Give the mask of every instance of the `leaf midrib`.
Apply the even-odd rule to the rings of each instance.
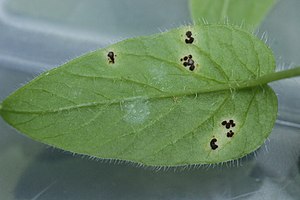
[[[230,87],[234,85],[240,85],[238,84],[240,83],[236,82],[235,83],[226,85],[224,84],[217,85],[210,87],[203,88],[199,91],[193,91],[185,92],[187,91],[182,92],[164,95],[158,96],[160,95],[146,96],[139,96],[120,99],[117,99],[106,101],[91,102],[78,104],[78,105],[62,107],[58,109],[52,110],[46,110],[42,111],[40,110],[36,111],[32,110],[28,111],[24,110],[17,110],[9,109],[2,107],[1,110],[5,112],[17,113],[22,114],[48,114],[61,112],[75,110],[73,109],[84,108],[95,107],[103,105],[113,105],[132,101],[139,100],[143,100],[164,99],[168,98],[172,99],[175,97],[189,97],[201,94],[208,93],[216,92],[229,91],[236,89],[235,87]]]
[[[105,101],[97,102],[91,102],[80,104],[73,106],[69,106],[54,110],[38,111],[25,111],[9,109],[5,108],[2,103],[0,106],[0,113],[2,116],[4,112],[18,113],[23,114],[42,114],[55,113],[65,111],[69,111],[73,109],[83,108],[88,107],[93,107],[101,105],[108,105],[119,104],[125,102],[144,99],[144,100],[161,99],[166,98],[183,97],[187,97],[199,94],[206,93],[226,91],[239,90],[256,87],[260,86],[265,85],[271,82],[283,79],[290,78],[297,76],[300,76],[300,67],[295,68],[283,71],[275,72],[267,74],[256,79],[253,79],[241,81],[228,82],[228,84],[219,84],[212,86],[210,86],[193,91],[194,90],[186,91],[181,91],[177,93],[169,94],[158,96],[159,95],[147,96],[140,96],[132,97],[121,99],[116,99],[109,102]]]

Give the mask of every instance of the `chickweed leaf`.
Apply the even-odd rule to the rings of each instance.
[[[266,83],[300,74],[299,68],[281,72],[274,72],[275,64],[272,52],[265,44],[249,33],[238,28],[222,25],[198,25],[178,28],[167,32],[145,37],[132,38],[84,55],[41,75],[6,98],[0,106],[0,114],[8,123],[32,139],[72,152],[107,159],[119,159],[152,166],[174,166],[196,164],[218,163],[243,157],[261,146],[272,130],[277,114],[277,97]]]
[[[260,24],[269,10],[273,7],[277,0],[190,0],[190,8],[192,17],[195,21],[196,24],[205,22],[214,23],[220,23],[229,22],[237,25],[241,25],[252,30]]]

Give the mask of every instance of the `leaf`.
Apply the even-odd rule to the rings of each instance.
[[[202,25],[175,29],[168,32],[145,37],[129,39],[82,56],[41,75],[5,99],[0,107],[1,116],[10,124],[33,139],[69,151],[101,158],[125,160],[152,166],[173,166],[195,164],[217,163],[240,158],[260,147],[272,130],[277,114],[277,98],[271,88],[265,84],[272,80],[275,67],[274,57],[270,49],[262,42],[247,32],[233,27],[222,25]]]
[[[268,12],[275,4],[278,0],[190,0],[190,8],[192,17],[195,21],[196,24],[202,23],[202,20],[208,21],[210,23],[222,23],[228,20],[230,23],[238,25],[244,24],[249,28],[257,27],[262,21]]]

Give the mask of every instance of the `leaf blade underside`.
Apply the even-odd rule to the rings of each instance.
[[[195,164],[217,163],[239,158],[257,149],[264,141],[271,131],[277,115],[277,99],[272,89],[265,85],[240,90],[230,89],[230,84],[242,81],[252,80],[275,71],[275,64],[272,52],[260,41],[246,32],[236,28],[218,25],[202,26],[184,27],[160,34],[127,40],[82,56],[67,63],[60,67],[45,73],[11,95],[2,104],[1,115],[8,123],[35,140],[73,152],[104,158],[126,160],[154,166],[171,166]],[[183,65],[184,57],[191,55],[195,66],[193,71]],[[228,129],[220,123],[233,119],[236,125]],[[185,42],[187,31],[191,31],[194,40],[192,44]],[[215,137],[218,148],[212,150],[211,141]],[[114,52],[114,64],[108,57],[109,52]],[[231,130],[235,133],[231,138],[225,135]]]

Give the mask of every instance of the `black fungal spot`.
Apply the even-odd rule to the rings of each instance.
[[[189,66],[194,65],[194,60],[192,59],[190,59],[186,62],[188,62],[188,65],[191,65]]]
[[[235,124],[233,120],[229,120],[229,122],[233,128],[235,125]]]
[[[184,63],[182,63],[184,67],[189,67],[189,70],[192,71],[195,69],[195,63],[193,59],[192,60],[192,55],[187,55],[189,56],[185,56],[179,60],[182,62]]]
[[[227,128],[225,129],[230,129],[231,127],[235,127],[236,123],[235,125],[234,120],[230,120],[227,122],[228,121],[223,121],[221,124]]]
[[[110,52],[107,54],[109,62],[110,63],[114,64],[115,63],[115,59],[116,55],[115,56],[114,52],[110,51],[112,52]]]
[[[233,137],[234,133],[231,129],[228,133],[227,131],[227,137]]]
[[[190,71],[193,71],[195,68],[194,64],[193,66],[192,64],[189,68]]]
[[[218,139],[214,138],[210,141],[210,145],[212,149],[213,150],[214,150],[218,148],[218,145],[216,144],[217,140]]]
[[[186,34],[187,39],[185,39],[185,43],[188,44],[192,44],[194,42],[194,38],[192,36],[192,32],[191,31],[187,31]]]
[[[188,44],[192,44],[194,42],[194,38],[192,36],[191,38],[185,39],[185,42]]]
[[[186,35],[189,39],[192,35],[192,32],[191,31],[187,31],[186,34]]]

